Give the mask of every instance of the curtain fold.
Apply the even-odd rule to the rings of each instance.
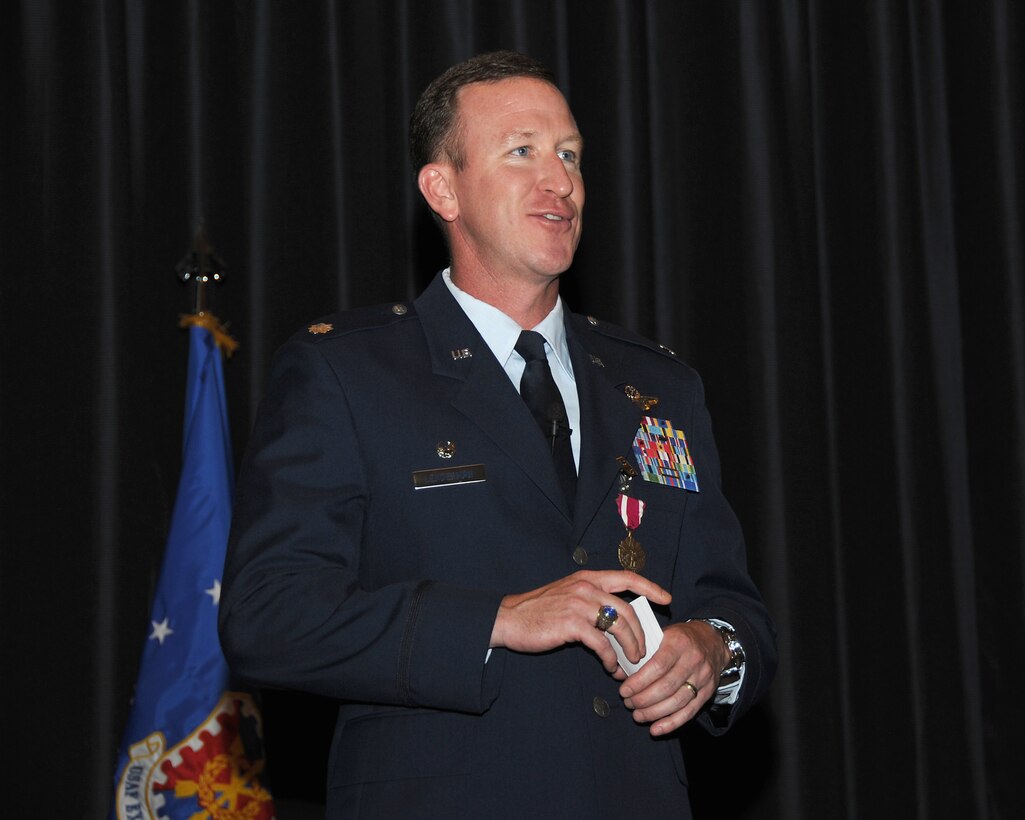
[[[193,300],[174,273],[200,221],[228,270],[209,303],[242,344],[224,370],[236,453],[242,454],[273,351],[297,328],[332,310],[411,297],[445,264],[445,248],[417,192],[406,154],[407,115],[425,84],[449,65],[476,52],[512,46],[554,67],[585,137],[586,220],[580,252],[561,289],[570,307],[634,328],[675,350],[702,373],[721,451],[725,489],[746,529],[751,569],[780,625],[781,669],[770,699],[723,739],[683,732],[698,817],[1017,817],[1025,704],[1018,694],[1025,630],[1025,298],[1022,203],[1025,168],[1025,18],[1010,0],[866,0],[860,3],[632,0],[436,0],[314,4],[18,0],[0,31],[8,106],[0,153],[5,193],[0,297],[0,631],[20,673],[5,687],[5,727],[23,751],[10,772],[19,816],[61,775],[60,793],[79,815],[102,816],[110,800],[114,749],[124,726],[177,482],[187,337],[176,325]],[[266,692],[268,770],[285,820],[289,802],[319,800],[333,704],[296,694]]]

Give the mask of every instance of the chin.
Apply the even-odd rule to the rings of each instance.
[[[572,252],[565,253],[554,254],[545,258],[537,260],[535,268],[538,272],[551,277],[555,277],[566,271],[572,263],[574,256]]]
[[[569,268],[569,264],[563,265],[556,265],[538,266],[534,269],[540,277],[550,279],[556,279]]]

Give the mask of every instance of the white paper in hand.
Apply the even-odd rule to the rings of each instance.
[[[616,639],[610,632],[606,632],[606,636],[612,645],[617,655],[620,665],[628,675],[633,674],[643,666],[657,650],[661,643],[663,632],[656,619],[649,602],[645,597],[641,596],[630,602],[638,618],[644,632],[646,653],[637,664],[632,663],[626,657],[620,645]]]

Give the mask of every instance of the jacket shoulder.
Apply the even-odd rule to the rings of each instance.
[[[690,369],[674,350],[665,345],[652,340],[634,331],[597,318],[591,315],[571,314],[574,323],[578,329],[590,334],[594,334],[604,339],[619,343],[626,348],[627,352],[634,351],[640,353],[647,352]]]
[[[402,301],[385,303],[338,312],[320,317],[294,333],[289,341],[317,344],[356,334],[383,329],[417,319],[415,307],[413,301]]]

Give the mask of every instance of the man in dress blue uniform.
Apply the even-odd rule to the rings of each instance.
[[[327,805],[329,817],[690,817],[678,728],[694,719],[716,734],[726,729],[765,692],[775,669],[774,632],[747,569],[741,529],[720,491],[719,465],[700,381],[673,353],[627,330],[569,312],[558,296],[560,276],[571,264],[583,227],[582,137],[548,70],[520,54],[497,51],[454,66],[428,86],[411,117],[411,148],[419,189],[445,232],[452,262],[417,300],[331,315],[301,331],[278,352],[241,473],[221,602],[220,627],[225,654],[237,673],[259,684],[300,689],[339,699],[340,707],[329,767]]]

